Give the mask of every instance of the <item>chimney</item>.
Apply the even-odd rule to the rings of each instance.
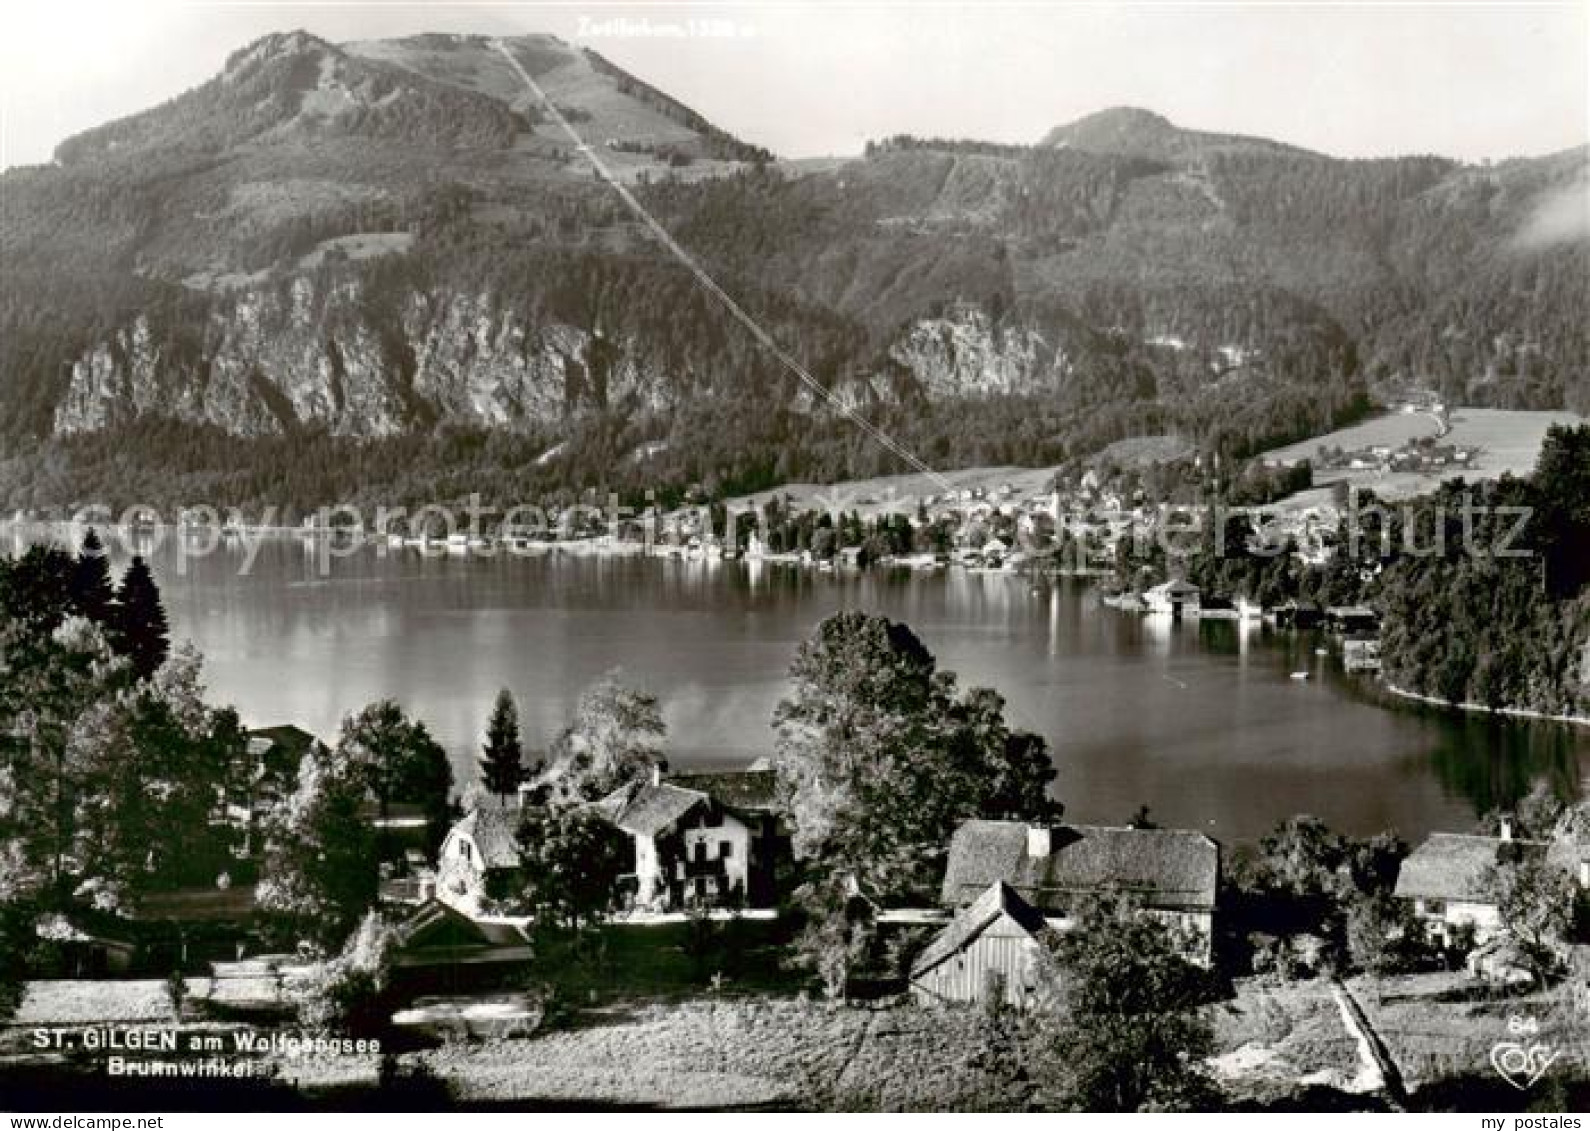
[[[1052,838],[1051,829],[1047,826],[1035,826],[1029,825],[1027,829],[1027,855],[1032,858],[1045,858],[1052,854]]]
[[[1578,882],[1581,890],[1590,891],[1590,860],[1580,860],[1578,867]]]
[[[1513,827],[1511,817],[1504,816],[1500,818],[1500,839],[1504,842],[1511,842],[1513,838]]]
[[[662,778],[662,767],[660,763],[656,762],[651,764],[650,773],[650,782],[652,786],[660,786]]]

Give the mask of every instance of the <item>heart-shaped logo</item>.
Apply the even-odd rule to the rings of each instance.
[[[1490,1055],[1491,1063],[1499,1075],[1510,1084],[1521,1091],[1530,1088],[1543,1076],[1560,1054],[1560,1050],[1553,1050],[1547,1045],[1538,1043],[1527,1047],[1517,1042],[1499,1042],[1492,1047]]]

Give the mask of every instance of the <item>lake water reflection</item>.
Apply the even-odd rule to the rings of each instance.
[[[295,538],[262,542],[251,575],[239,577],[240,549],[182,562],[168,543],[150,554],[177,637],[193,640],[205,654],[212,699],[234,703],[251,725],[294,722],[331,739],[343,714],[379,697],[393,697],[425,721],[451,752],[458,775],[470,774],[496,689],[507,685],[519,699],[527,743],[550,741],[583,686],[615,665],[662,698],[675,766],[742,764],[771,749],[769,719],[796,645],[823,617],[840,608],[861,608],[907,622],[962,683],[991,685],[1007,697],[1013,722],[1046,735],[1060,767],[1057,789],[1074,820],[1121,823],[1145,803],[1163,823],[1202,828],[1228,841],[1255,837],[1292,812],[1312,812],[1344,830],[1365,833],[1391,826],[1414,838],[1433,828],[1466,828],[1478,811],[1514,798],[1538,775],[1576,787],[1590,740],[1568,729],[1379,707],[1354,691],[1310,639],[1227,622],[1174,623],[1106,610],[1083,582],[1044,584],[1000,574],[832,576],[753,564],[552,555],[535,558],[423,557],[413,551],[363,551],[320,574],[313,551]],[[1305,683],[1287,678],[1303,668],[1315,675]]]

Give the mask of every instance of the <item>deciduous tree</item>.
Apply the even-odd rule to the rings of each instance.
[[[361,811],[367,794],[366,773],[342,751],[316,747],[301,762],[297,788],[270,821],[256,902],[283,941],[304,940],[329,949],[339,945],[374,901],[378,890],[378,865],[374,833]]]
[[[394,803],[419,805],[426,816],[433,848],[439,842],[449,817],[453,775],[445,750],[436,742],[423,722],[410,719],[396,702],[385,699],[343,719],[336,752],[362,784],[384,819]],[[391,845],[383,846],[383,856],[390,853]]]
[[[578,804],[528,808],[517,835],[527,879],[523,894],[525,902],[539,916],[576,930],[600,920],[616,905],[618,877],[627,869],[631,853],[627,837],[591,808]]]
[[[1581,894],[1573,879],[1562,869],[1534,855],[1516,861],[1500,863],[1489,870],[1483,881],[1485,890],[1496,903],[1502,923],[1517,942],[1541,978],[1549,978],[1563,967],[1576,918],[1576,906]]]
[[[792,820],[796,853],[821,870],[850,878],[872,898],[927,894],[936,882],[938,861],[957,822],[974,817],[1051,820],[1060,810],[1047,792],[1054,771],[1043,738],[1010,730],[1003,717],[1004,700],[985,688],[957,694],[954,675],[939,671],[931,654],[907,626],[856,611],[828,617],[799,649],[791,668],[791,692],[775,709],[776,748],[774,760],[784,804]]]
[[[1077,1110],[1119,1112],[1208,1109],[1219,1099],[1202,1063],[1213,1047],[1213,1030],[1203,1008],[1215,998],[1209,973],[1186,958],[1180,941],[1167,923],[1138,913],[1128,900],[1105,896],[1083,909],[1073,930],[1045,936],[1050,962],[1040,967],[1045,976],[1040,987],[1038,1025],[1048,1039],[1039,1070],[1045,1090],[1062,1106]]]
[[[553,745],[550,784],[554,797],[564,803],[599,799],[626,782],[649,775],[653,767],[666,764],[663,751],[666,729],[656,697],[622,683],[622,673],[614,670],[582,692],[569,725]]]

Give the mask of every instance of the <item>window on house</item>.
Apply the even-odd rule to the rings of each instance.
[[[458,847],[458,855],[467,861],[471,859],[471,844],[466,840],[460,840]]]
[[[706,858],[706,841],[697,841],[694,846],[694,860],[697,862],[705,862]]]
[[[728,841],[721,841],[719,844],[719,857],[726,860],[731,858],[733,854],[733,843]]]

